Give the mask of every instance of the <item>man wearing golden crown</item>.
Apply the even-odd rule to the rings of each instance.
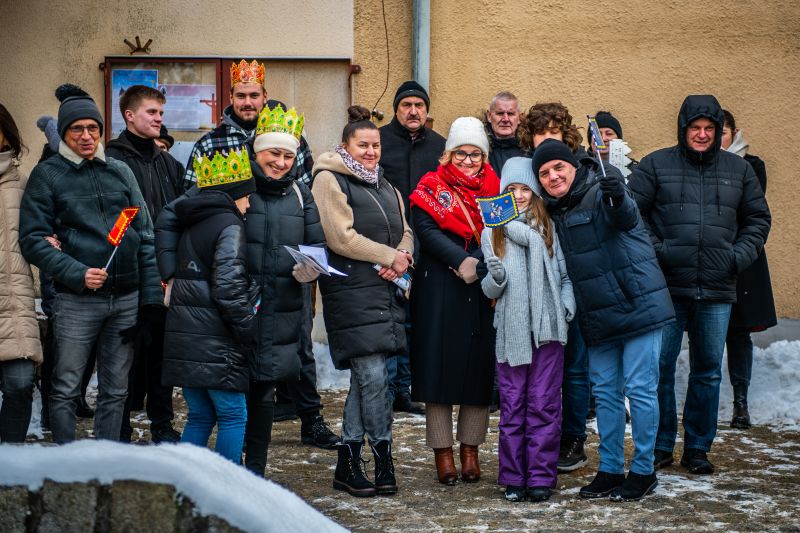
[[[222,123],[197,141],[191,153],[186,169],[185,181],[187,189],[195,183],[197,178],[193,166],[193,161],[204,156],[210,157],[217,151],[229,152],[240,148],[253,140],[257,123],[258,115],[268,102],[268,95],[265,86],[265,66],[255,60],[249,63],[243,59],[238,63],[231,64],[230,75],[231,87],[230,104],[223,112]],[[311,170],[313,162],[309,146],[302,136],[295,164],[304,171],[298,179],[311,186]],[[278,105],[278,101],[269,101]],[[281,105],[285,110],[287,105]]]

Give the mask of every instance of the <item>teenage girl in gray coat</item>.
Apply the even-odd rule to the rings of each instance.
[[[502,227],[484,230],[481,241],[486,264],[490,274],[483,279],[482,288],[487,297],[497,299],[495,310],[497,377],[500,396],[499,449],[499,470],[498,483],[507,486],[505,496],[508,501],[543,501],[548,499],[556,482],[560,437],[564,345],[567,340],[567,322],[574,317],[576,305],[562,252],[554,229],[540,195],[540,186],[533,174],[530,158],[510,158],[503,167],[500,192],[513,192],[520,213],[517,219]]]

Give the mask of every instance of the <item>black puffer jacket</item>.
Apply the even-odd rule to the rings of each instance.
[[[180,239],[177,252],[178,268],[175,273],[166,323],[162,380],[165,385],[239,391],[247,391],[249,382],[249,366],[256,323],[255,307],[259,290],[248,276],[246,260],[246,242],[243,220],[234,203],[227,194],[216,191],[205,191],[200,194],[181,200],[175,207],[177,218],[185,228]]]
[[[739,156],[720,150],[723,116],[718,101],[712,96],[688,96],[684,102],[678,117],[678,145],[651,153],[645,157],[630,177],[629,184],[649,231],[672,297],[731,302],[736,301],[736,276],[754,262],[763,247],[770,229],[771,217],[765,198],[751,166]],[[716,124],[714,146],[706,152],[696,152],[687,146],[686,131],[691,122],[699,118],[708,118]]]
[[[252,377],[255,381],[270,381],[283,380],[297,375],[302,368],[298,354],[301,331],[303,302],[302,287],[291,274],[295,262],[283,245],[295,247],[300,244],[313,245],[325,245],[325,238],[319,219],[319,214],[311,192],[303,183],[295,180],[297,168],[279,180],[268,179],[262,172],[256,161],[252,159],[251,164],[256,181],[257,193],[251,195],[245,223],[248,247],[247,257],[250,273],[261,289],[262,306],[258,316],[258,347],[254,361]]]
[[[325,243],[323,231],[319,223],[319,215],[312,195],[307,187],[298,181],[293,187],[292,180],[297,177],[297,166],[281,180],[268,182],[255,161],[250,160],[258,190],[250,198],[250,207],[246,214],[245,226],[248,246],[247,253],[249,271],[261,289],[262,304],[258,317],[258,345],[253,363],[253,379],[257,381],[272,381],[290,378],[300,371],[298,351],[302,306],[301,285],[290,275],[294,262],[283,245],[295,246],[299,244],[320,245]],[[169,280],[176,272],[176,251],[183,227],[175,215],[175,202],[166,206],[159,217],[156,232],[158,263],[162,279]],[[198,195],[198,187],[193,187],[176,202]],[[301,196],[304,206],[299,205]]]

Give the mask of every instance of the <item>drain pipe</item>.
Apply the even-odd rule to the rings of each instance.
[[[429,92],[430,49],[430,0],[413,0],[413,56],[412,77]]]

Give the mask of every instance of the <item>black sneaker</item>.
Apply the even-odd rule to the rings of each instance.
[[[301,443],[309,445],[313,445],[323,449],[335,449],[341,440],[330,428],[325,421],[322,415],[316,415],[303,420],[301,427]]]
[[[406,394],[401,394],[395,397],[392,408],[394,412],[406,412],[412,414],[425,415],[425,410],[423,405],[416,402],[412,402],[410,396]]]
[[[689,448],[684,450],[684,451],[680,464],[689,470],[692,474],[712,474],[714,471],[714,466],[708,459],[705,451],[698,449]]]
[[[517,486],[507,486],[505,493],[505,499],[510,502],[521,502],[525,501],[526,493],[525,487]]]
[[[583,448],[584,442],[582,439],[566,437],[561,440],[559,456],[557,466],[558,472],[570,472],[580,468],[587,464],[588,460]]]
[[[653,491],[658,484],[655,472],[647,475],[637,474],[633,472],[629,472],[627,477],[622,485],[614,490],[610,495],[609,499],[613,501],[637,501]]]
[[[541,502],[545,501],[549,499],[552,493],[550,487],[531,487],[527,489],[526,498],[529,502]]]
[[[674,461],[672,452],[658,449],[654,449],[654,466],[655,470],[661,469],[671,465]]]
[[[283,402],[279,402],[274,404],[273,417],[273,422],[277,422],[295,420],[299,418],[298,414],[296,412],[294,403]]]
[[[155,427],[151,427],[151,441],[155,443],[178,443],[181,439],[181,434],[172,427],[170,423]]]
[[[598,471],[593,481],[588,485],[581,488],[579,492],[579,497],[586,499],[595,499],[609,496],[614,490],[622,485],[625,481],[625,474],[612,474],[602,471]]]

